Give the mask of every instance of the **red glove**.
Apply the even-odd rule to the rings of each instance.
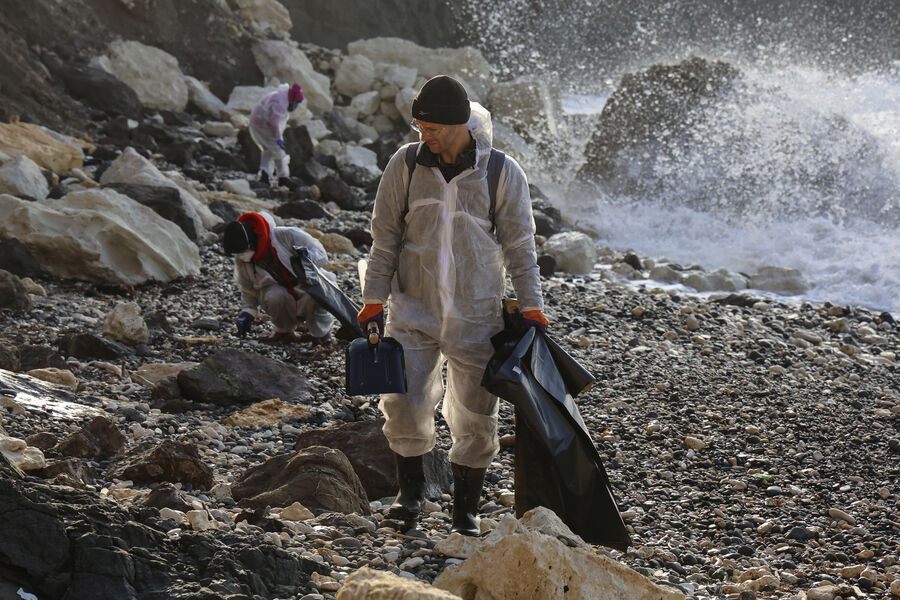
[[[529,311],[525,311],[522,315],[527,327],[536,327],[544,333],[549,325],[549,321],[541,310],[531,310]]]
[[[383,335],[384,327],[384,309],[383,304],[366,304],[358,314],[358,321],[364,331],[367,331],[369,323],[373,322],[377,324],[379,337]]]

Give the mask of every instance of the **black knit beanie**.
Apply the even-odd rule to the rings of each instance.
[[[467,93],[462,84],[454,78],[444,75],[438,75],[428,80],[422,87],[413,101],[412,106],[412,117],[423,122],[450,125],[466,124],[471,111]]]
[[[238,221],[233,221],[228,223],[224,231],[223,238],[223,249],[228,254],[235,254],[243,252],[249,249],[256,249],[257,241],[257,237],[250,224]]]

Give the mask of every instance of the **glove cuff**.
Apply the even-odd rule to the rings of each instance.
[[[363,308],[358,314],[358,322],[364,322],[372,318],[377,316],[383,312],[383,304],[366,304]]]
[[[549,321],[541,310],[529,310],[522,313],[523,318],[539,323],[545,326],[549,326]]]

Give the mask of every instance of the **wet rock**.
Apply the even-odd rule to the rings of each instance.
[[[211,468],[203,462],[195,445],[171,440],[164,441],[148,449],[145,444],[130,452],[119,468],[120,478],[146,483],[165,482],[178,482],[187,483],[209,489],[213,484],[213,473]]]
[[[56,447],[56,451],[65,456],[76,457],[94,460],[103,460],[111,458],[119,453],[124,449],[127,440],[112,421],[102,416],[98,416],[91,420],[88,425],[64,439]]]
[[[228,406],[233,404],[257,402],[277,397],[286,402],[308,399],[312,391],[307,380],[296,367],[254,353],[229,349],[217,353],[207,358],[198,366],[181,371],[177,377],[178,386],[185,398],[195,401]]]
[[[36,345],[24,344],[19,347],[20,369],[24,371],[51,367],[61,369],[69,368],[64,359],[52,347],[41,345]]]
[[[346,513],[370,514],[367,496],[352,466],[344,454],[337,450],[314,445],[292,454],[286,454],[270,459],[261,465],[253,467],[242,473],[231,487],[234,499],[239,500],[242,506],[254,507],[275,506],[288,506],[297,501],[313,511],[332,511]]]

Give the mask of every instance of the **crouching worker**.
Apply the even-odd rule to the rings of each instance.
[[[287,342],[298,341],[294,333],[299,321],[305,321],[308,332],[317,344],[329,344],[335,318],[295,284],[296,276],[291,265],[291,258],[302,248],[306,249],[312,262],[322,269],[327,259],[326,251],[319,241],[299,228],[276,226],[270,214],[253,212],[243,214],[226,226],[223,237],[223,250],[234,256],[235,279],[242,295],[242,306],[237,318],[237,334],[242,337],[249,332],[260,308],[269,316],[275,328],[274,332],[265,339],[270,342]],[[324,272],[335,282],[334,273]]]

